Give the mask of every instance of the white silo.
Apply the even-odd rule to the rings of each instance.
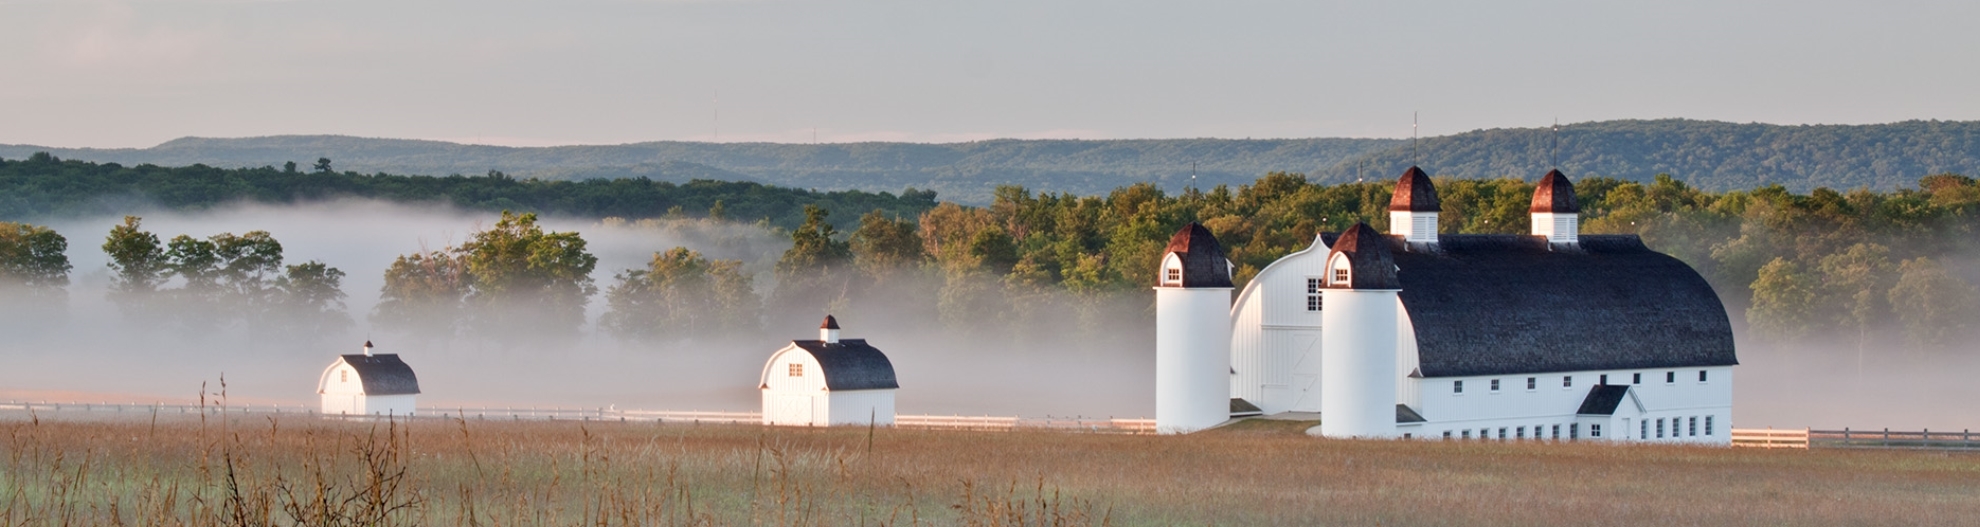
[[[1187,433],[1219,425],[1229,419],[1230,409],[1231,275],[1231,265],[1214,236],[1201,225],[1193,222],[1177,232],[1167,246],[1157,281],[1157,332],[1156,426],[1159,433]]]
[[[1396,438],[1398,301],[1399,285],[1389,239],[1363,223],[1357,223],[1337,239],[1327,259],[1321,330],[1322,384],[1320,435],[1338,438]]]

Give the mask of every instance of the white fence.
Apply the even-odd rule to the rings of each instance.
[[[621,409],[613,407],[587,408],[565,407],[484,406],[480,407],[423,407],[418,410],[419,418],[461,418],[471,420],[550,420],[730,424],[757,424],[762,422],[761,414],[756,412],[680,411]],[[247,405],[145,404],[8,401],[0,404],[0,412],[15,411],[53,418],[62,416],[99,417],[187,414],[288,414],[314,416],[319,414],[317,407],[308,405]],[[1148,434],[1156,430],[1152,419],[1033,418],[990,416],[897,415],[894,426],[902,429],[1001,431],[1037,429],[1113,433]]]

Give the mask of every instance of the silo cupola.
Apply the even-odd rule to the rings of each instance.
[[[1434,186],[1427,174],[1417,166],[1410,166],[1398,180],[1390,204],[1390,234],[1403,236],[1406,242],[1436,244],[1440,204]]]
[[[829,344],[834,344],[839,342],[840,327],[833,316],[828,314],[824,319],[820,327],[820,341]]]
[[[1566,176],[1557,170],[1551,170],[1538,182],[1530,208],[1532,235],[1545,237],[1552,245],[1578,245],[1578,203],[1572,184]]]
[[[1340,235],[1332,247],[1327,263],[1327,286],[1332,289],[1381,290],[1394,290],[1400,288],[1392,251],[1389,245],[1390,240],[1366,224],[1359,222]]]
[[[1173,235],[1167,246],[1158,278],[1158,287],[1206,288],[1234,288],[1231,280],[1232,266],[1219,243],[1209,230],[1198,223],[1192,222]]]

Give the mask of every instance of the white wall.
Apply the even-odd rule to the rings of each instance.
[[[853,425],[864,426],[870,423],[879,426],[893,426],[895,414],[895,389],[832,391],[826,395],[829,418],[824,424],[831,425]]]
[[[1499,427],[1508,429],[1508,439],[1513,439],[1521,426],[1527,427],[1528,439],[1537,425],[1551,434],[1552,425],[1563,424],[1562,439],[1567,437],[1566,423],[1581,423],[1581,439],[1588,439],[1587,424],[1603,424],[1604,440],[1730,444],[1729,425],[1733,379],[1731,366],[1673,369],[1603,371],[1423,379],[1419,381],[1421,405],[1418,409],[1429,422],[1424,435],[1437,438],[1445,430],[1453,431],[1453,438],[1462,436],[1462,431],[1491,430],[1495,440]],[[1610,384],[1629,385],[1637,372],[1643,374],[1643,383],[1631,385],[1635,400],[1625,400],[1613,417],[1579,417],[1574,414],[1602,374],[1608,375]],[[1667,433],[1660,439],[1656,433],[1656,419],[1665,419]],[[1464,382],[1464,394],[1453,393],[1452,385],[1459,380]],[[1712,434],[1705,434],[1705,416],[1712,416]],[[1672,419],[1683,419],[1677,429],[1683,434],[1672,435]],[[1678,383],[1665,383],[1666,374],[1675,372]],[[1489,381],[1499,379],[1501,390],[1492,392]],[[1562,387],[1563,376],[1575,379],[1572,387]],[[1697,435],[1692,435],[1690,424],[1693,418],[1698,419]],[[1526,378],[1535,378],[1535,389],[1526,390]],[[1644,419],[1649,423],[1647,440],[1641,436]],[[1698,371],[1707,371],[1707,381],[1697,382]],[[1644,410],[1639,413],[1634,406],[1640,402]]]
[[[1322,332],[1323,361],[1321,435],[1329,437],[1400,437],[1395,420],[1395,408],[1398,379],[1397,364],[1397,292],[1393,290],[1362,290],[1330,289],[1325,292],[1324,328]]]
[[[1290,411],[1319,412],[1321,363],[1319,344],[1321,313],[1306,310],[1306,279],[1324,278],[1323,269],[1328,249],[1317,235],[1311,247],[1282,258],[1269,265],[1247,284],[1231,311],[1230,317],[1233,328],[1231,350],[1231,397],[1244,399],[1258,405],[1265,414],[1274,414]]]
[[[770,357],[760,378],[763,424],[770,425],[808,426],[826,423],[830,415],[826,397],[826,386],[820,366],[811,354],[794,345],[787,345]],[[789,371],[792,364],[800,365],[802,376],[790,376]]]
[[[1156,428],[1160,433],[1186,433],[1217,425],[1229,419],[1229,407],[1232,330],[1229,317],[1231,306],[1230,288],[1187,288],[1157,287],[1157,331]]]

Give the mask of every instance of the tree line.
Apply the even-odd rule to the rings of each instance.
[[[788,249],[762,277],[746,271],[742,261],[711,259],[685,246],[658,250],[643,268],[615,270],[603,285],[594,282],[597,262],[578,233],[543,231],[533,213],[503,212],[496,224],[455,247],[403,255],[391,263],[376,311],[367,315],[377,328],[434,335],[575,334],[585,325],[588,299],[604,294],[598,328],[629,340],[714,338],[804,322],[826,311],[864,313],[902,324],[944,325],[959,332],[1103,331],[1118,321],[1146,316],[1147,302],[1133,293],[1150,286],[1165,240],[1188,221],[1205,223],[1227,248],[1241,286],[1272,261],[1312,244],[1315,235],[1363,221],[1385,230],[1392,182],[1316,184],[1297,174],[1271,173],[1247,185],[1168,193],[1151,184],[1129,185],[1097,197],[1036,192],[1014,186],[1000,187],[987,207],[942,203],[912,215],[875,207],[845,220],[819,204],[798,207]],[[1974,335],[1976,227],[1980,227],[1980,183],[1962,175],[1942,174],[1920,178],[1916,189],[1795,192],[1778,185],[1728,192],[1706,192],[1664,174],[1647,183],[1591,176],[1577,182],[1584,234],[1639,234],[1650,247],[1676,256],[1699,270],[1727,301],[1730,314],[1762,337],[1778,341],[1848,338],[1860,344],[1900,338],[1919,348],[1946,347]],[[263,312],[306,318],[340,312],[339,271],[316,262],[281,267],[279,244],[263,233],[180,236],[161,244],[132,217],[106,239],[119,299],[164,291],[181,303],[232,300],[247,306],[272,306],[228,315],[238,319]],[[1521,179],[1438,179],[1442,232],[1524,234],[1533,185]],[[54,292],[67,283],[66,240],[41,226],[0,223],[0,272],[16,290]],[[722,211],[713,205],[682,215],[718,217]],[[180,320],[189,327],[216,323]],[[335,327],[334,320],[304,327]]]
[[[909,188],[900,193],[853,191],[821,192],[737,181],[696,180],[680,184],[643,178],[564,180],[518,179],[494,170],[479,176],[454,175],[442,177],[360,173],[336,170],[333,160],[321,158],[306,167],[290,161],[281,167],[228,169],[199,165],[168,167],[64,160],[38,152],[24,160],[0,160],[0,219],[16,221],[54,216],[121,215],[146,205],[173,210],[199,210],[241,202],[288,204],[344,198],[363,198],[412,203],[444,203],[464,210],[492,212],[508,210],[583,217],[657,217],[689,211],[789,229],[802,222],[801,207],[807,203],[840,210],[883,210],[910,217],[936,205],[936,192]]]

